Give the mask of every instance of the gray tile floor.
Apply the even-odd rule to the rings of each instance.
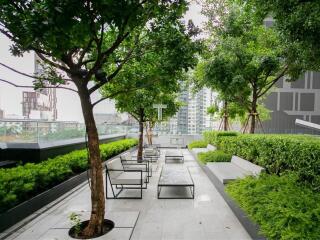
[[[195,184],[195,199],[157,199],[157,184],[159,177],[161,168],[164,163],[164,154],[166,150],[162,148],[159,166],[150,181],[147,189],[143,191],[143,200],[106,200],[106,217],[114,221],[116,225],[114,229],[108,234],[96,239],[99,240],[124,240],[128,239],[135,240],[207,240],[243,240],[251,238],[239,222],[228,206],[205,174],[195,161],[187,149],[182,150],[185,160],[184,164],[169,164],[173,167],[188,167]],[[43,213],[39,212],[39,216],[15,232],[6,239],[25,240],[63,240],[70,239],[67,234],[70,224],[68,217],[72,212],[81,213],[83,221],[88,218],[90,209],[90,192],[87,184],[83,184],[79,189],[62,201]],[[129,195],[133,195],[138,193],[134,190],[128,190],[122,194]],[[178,194],[187,194],[190,192],[179,189]],[[171,189],[167,191],[175,191]]]

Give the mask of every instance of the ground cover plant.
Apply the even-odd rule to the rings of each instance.
[[[295,184],[299,179],[298,173],[291,172],[280,176],[264,174],[258,178],[250,177],[241,180],[237,180],[228,184],[226,188],[227,193],[246,211],[250,218],[259,224],[261,231],[268,239],[283,240],[293,240],[308,239],[313,240],[320,239],[320,193],[316,193],[310,187]]]
[[[208,143],[206,141],[202,140],[197,140],[199,141],[194,141],[189,144],[188,145],[188,149],[190,150],[194,148],[206,148]]]
[[[201,152],[198,154],[198,158],[201,163],[205,164],[209,162],[230,162],[232,157],[232,155],[224,152],[220,150],[214,150],[216,151]]]
[[[239,133],[234,131],[208,131],[203,133],[204,138],[204,142],[205,141],[213,145],[218,146],[219,144],[220,137],[227,136],[235,136],[239,135]]]
[[[0,169],[0,212],[3,212],[16,205],[64,181],[70,177],[87,169],[88,167],[88,156],[86,150],[76,150],[64,155],[59,156],[37,164],[32,163],[28,163],[24,165],[9,169]],[[101,158],[105,160],[122,152],[137,144],[137,139],[127,139],[100,145]]]

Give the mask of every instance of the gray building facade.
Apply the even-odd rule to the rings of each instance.
[[[320,133],[296,125],[294,120],[300,119],[314,123],[320,124],[320,72],[307,71],[297,80],[293,82],[289,82],[282,78],[277,82],[276,87],[267,97],[264,103],[267,108],[271,111],[271,119],[267,121],[264,121],[264,130],[268,133]]]

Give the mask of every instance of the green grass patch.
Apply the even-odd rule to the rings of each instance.
[[[188,149],[190,149],[190,150],[194,148],[206,148],[208,143],[206,141],[200,140],[198,141],[194,141],[189,144],[188,145]]]
[[[205,164],[209,162],[230,162],[232,157],[232,155],[224,152],[220,150],[215,150],[217,151],[211,151],[200,153],[198,153],[198,158],[201,163]]]
[[[245,210],[252,220],[259,224],[262,232],[268,239],[281,240],[296,240],[304,239],[313,240],[320,239],[320,193],[313,192],[311,188],[295,184],[299,178],[297,173],[292,172],[281,175],[283,176],[262,174],[259,178],[249,177],[229,183],[226,188],[227,193]]]
[[[29,163],[24,165],[9,169],[0,169],[0,212],[3,212],[32,197],[50,188],[87,169],[88,168],[87,151],[85,150],[77,150],[42,162],[37,164],[33,163]],[[105,160],[122,152],[138,144],[136,139],[126,139],[100,145],[100,150],[102,159]]]

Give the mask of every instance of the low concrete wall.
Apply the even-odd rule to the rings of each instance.
[[[37,162],[45,160],[60,155],[65,154],[74,150],[84,149],[86,147],[85,138],[79,138],[75,139],[55,141],[43,143],[7,143],[5,148],[0,149],[0,161],[9,160],[22,161],[23,163],[30,162]],[[126,138],[126,134],[115,134],[109,135],[100,136],[100,143],[104,143],[111,142]]]
[[[162,148],[163,147],[169,148],[174,147],[187,147],[187,145],[193,141],[202,139],[202,135],[155,135],[153,138],[153,144],[160,144]],[[128,137],[131,137],[138,138],[138,134],[128,134]],[[144,144],[148,144],[147,139],[144,135]]]

